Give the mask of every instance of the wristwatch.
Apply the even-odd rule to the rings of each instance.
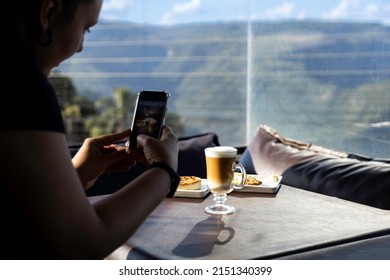
[[[171,183],[170,190],[167,195],[166,197],[171,198],[173,197],[175,193],[180,182],[180,175],[169,165],[163,162],[154,162],[150,165],[150,169],[153,168],[161,168],[165,170],[169,175],[171,179]]]

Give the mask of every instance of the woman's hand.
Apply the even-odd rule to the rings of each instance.
[[[176,170],[178,165],[178,141],[176,136],[170,127],[164,126],[160,140],[154,138],[146,135],[138,135],[137,140],[138,144],[143,148],[143,158],[134,154],[137,153],[130,150],[130,154],[139,161],[141,161],[147,164],[151,164],[154,162],[162,162],[166,163]]]
[[[125,171],[131,169],[136,163],[135,159],[130,154],[126,152],[126,148],[113,144],[117,142],[128,138],[130,131],[126,129],[126,131],[86,139],[81,147],[72,160],[73,165],[77,171],[80,178],[85,189],[89,188],[101,175],[111,172],[116,172]]]

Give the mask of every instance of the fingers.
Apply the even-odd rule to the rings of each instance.
[[[123,160],[109,166],[106,171],[107,173],[112,172],[123,172],[129,170],[135,166],[136,165],[136,161],[133,159],[128,158],[128,159]]]
[[[177,140],[176,136],[171,128],[167,126],[164,126],[161,138],[159,140],[149,136],[141,134],[137,136],[137,143],[143,147],[149,146],[153,146],[160,145],[157,143],[161,142],[165,142],[165,145],[172,145],[177,142]]]
[[[109,145],[113,143],[115,143],[128,138],[130,134],[130,130],[127,130],[117,133],[108,134],[96,137],[95,139],[99,141],[101,144],[105,145]]]
[[[113,149],[110,153],[106,153],[102,155],[103,163],[104,161],[106,166],[104,169],[108,172],[112,172],[125,171],[130,169],[135,166],[138,159],[137,159],[132,155],[128,153],[124,147],[120,147],[122,148],[119,150]]]
[[[160,140],[150,137],[146,135],[138,135],[137,140],[138,144],[143,148],[145,158],[149,164],[155,161],[165,162],[174,167],[177,165],[176,160],[178,149],[177,138],[169,126],[164,127],[162,135]]]
[[[160,140],[163,141],[167,139],[172,138],[174,135],[173,131],[170,127],[165,125],[163,128],[162,133]],[[137,143],[144,147],[147,141],[160,141],[152,137],[145,135],[141,134],[137,136]]]
[[[107,148],[110,148],[111,146],[111,151],[114,152],[125,152],[128,159],[129,158],[130,158],[138,162],[145,164],[147,164],[144,154],[130,149],[129,146],[129,141],[126,141],[125,146],[119,146],[114,144]]]
[[[174,134],[172,129],[168,126],[166,124],[163,128],[162,137],[161,135],[161,140],[165,140],[164,139],[172,137],[173,133]]]
[[[145,157],[143,153],[139,153],[139,152],[128,149],[127,152],[130,156],[130,157],[136,161],[145,165],[149,165],[149,164]]]

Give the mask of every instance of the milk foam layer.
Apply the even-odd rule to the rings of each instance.
[[[227,146],[218,146],[214,147],[209,147],[205,149],[205,153],[206,157],[221,158],[226,158],[235,157],[237,154],[237,149],[233,147]]]

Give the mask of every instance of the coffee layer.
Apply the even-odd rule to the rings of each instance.
[[[206,157],[207,175],[207,183],[212,193],[218,192],[222,194],[228,192],[232,187],[232,183],[234,176],[233,165],[237,157],[224,157],[220,158],[212,157]]]

